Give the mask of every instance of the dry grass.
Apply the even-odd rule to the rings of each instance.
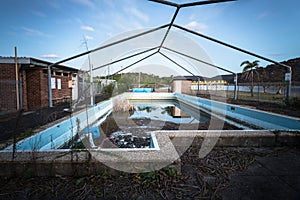
[[[125,112],[132,111],[134,110],[134,106],[130,104],[129,100],[127,99],[122,99],[115,101],[113,104],[113,111],[116,112]]]

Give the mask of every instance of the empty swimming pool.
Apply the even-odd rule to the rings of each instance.
[[[193,124],[205,123],[205,117],[215,120],[218,119],[213,127],[211,123],[208,130],[214,130],[221,126],[222,121],[244,129],[251,129],[254,127],[260,129],[283,130],[300,130],[300,124],[299,119],[265,112],[210,100],[182,94],[172,93],[124,93],[113,98],[107,101],[102,102],[81,112],[72,114],[73,116],[17,143],[16,149],[20,151],[29,151],[36,150],[40,151],[57,149],[63,146],[67,142],[73,139],[77,134],[86,135],[89,133],[95,137],[101,136],[101,131],[95,127],[99,127],[113,111],[115,104],[119,99],[123,99],[136,103],[136,110],[139,111],[130,115],[129,111],[127,117],[132,121],[132,125],[138,126],[134,121],[134,118],[139,115],[146,119],[150,120],[150,123],[144,125],[150,128],[151,122],[161,121],[165,124],[168,122],[173,123],[178,120],[182,120],[180,125],[188,123]],[[176,101],[178,105],[172,105],[184,111],[184,115],[189,117],[182,116],[177,119],[175,116],[170,115],[170,105],[160,106],[157,108],[151,108],[151,113],[147,107],[146,101],[151,102],[160,101]],[[12,151],[14,146],[9,146],[4,151]],[[130,123],[125,125],[133,130]],[[163,115],[158,116],[158,112]],[[164,120],[154,120],[160,118]],[[155,102],[161,105],[163,103]],[[113,117],[117,119],[118,115]],[[139,104],[140,101],[145,101]],[[198,116],[204,117],[203,119]],[[127,118],[122,118],[127,120]]]

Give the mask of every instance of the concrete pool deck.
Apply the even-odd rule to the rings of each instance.
[[[135,149],[129,150],[113,149],[111,150],[107,149],[103,151],[95,150],[64,150],[42,151],[30,151],[4,152],[0,152],[0,165],[1,167],[0,176],[18,176],[29,172],[37,176],[70,175],[87,175],[95,173],[100,169],[106,166],[122,171],[140,173],[159,169],[169,166],[175,168],[180,172],[181,166],[180,157],[184,152],[192,143],[208,152],[215,147],[252,147],[256,148],[290,146],[293,147],[300,145],[300,136],[299,132],[294,132],[278,131],[274,132],[268,131],[249,130],[227,131],[222,130],[218,131],[154,131],[157,141],[158,149]],[[203,147],[205,142],[207,146]]]

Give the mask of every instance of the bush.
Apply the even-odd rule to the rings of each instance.
[[[292,97],[290,101],[290,106],[296,108],[296,109],[300,109],[300,97],[296,96],[298,97]]]
[[[111,97],[113,93],[115,85],[112,83],[108,85],[103,87],[103,93],[108,94],[109,97]]]

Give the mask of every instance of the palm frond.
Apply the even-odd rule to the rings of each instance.
[[[261,61],[258,60],[256,60],[252,62],[255,66],[258,66],[258,63]]]
[[[248,61],[243,61],[240,66],[242,67],[242,66],[246,64],[249,65],[251,63]]]
[[[260,61],[256,60],[252,62],[248,61],[246,61],[242,62],[240,66],[242,66],[240,67],[244,66],[243,71],[244,72],[251,70],[254,68],[257,68],[259,66],[258,63]]]

